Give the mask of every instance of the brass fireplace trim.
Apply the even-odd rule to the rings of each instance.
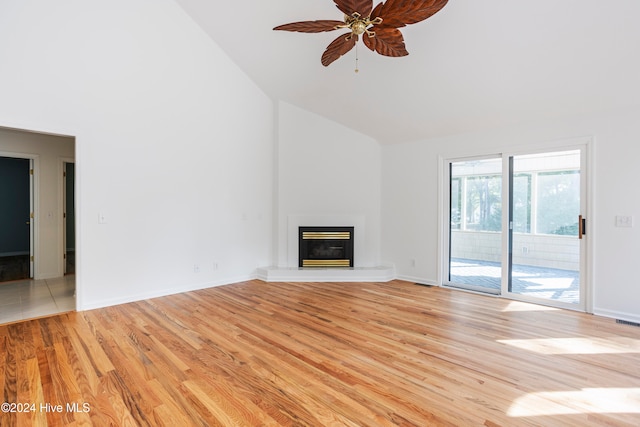
[[[302,259],[302,267],[350,267],[350,259]]]
[[[354,235],[354,226],[299,226],[298,266],[312,268],[329,268],[333,267],[342,268],[349,268],[353,267]]]
[[[304,231],[302,234],[302,239],[305,240],[317,239],[320,240],[348,240],[351,238],[351,234],[349,231],[339,232],[341,231],[331,232],[308,231]]]

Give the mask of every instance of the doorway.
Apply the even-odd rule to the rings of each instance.
[[[13,249],[9,252],[19,252],[29,260],[28,274],[24,278],[12,277],[12,281],[0,282],[0,324],[76,310],[76,274],[64,274],[63,254],[67,245],[64,226],[65,220],[64,182],[63,178],[64,162],[75,163],[75,137],[12,128],[0,127],[0,157],[21,159],[21,178],[0,179],[8,183],[8,189],[0,190],[2,196],[0,210],[0,231],[12,223],[2,218],[19,203],[8,202],[4,195],[19,188],[24,188],[23,182],[28,182],[29,193],[21,190],[20,194],[28,194],[28,213],[19,215],[20,223],[12,228],[25,235],[23,227],[27,228],[28,248]],[[76,193],[68,193],[67,202],[74,202],[70,214],[73,223]],[[68,239],[75,254],[75,237]],[[0,246],[7,241],[6,235],[0,235]],[[0,248],[0,252],[6,254],[9,250]],[[0,174],[7,169],[0,166]],[[78,173],[74,170],[73,182]],[[27,206],[26,202],[19,205]]]
[[[0,157],[0,198],[3,206],[0,210],[0,282],[21,280],[33,277],[32,250],[33,223],[32,218],[32,167],[31,160],[26,158]]]
[[[586,145],[571,149],[486,157],[448,160],[448,201],[445,218],[449,219],[446,243],[447,255],[443,285],[497,295],[549,305],[580,310],[586,310],[584,259],[586,234],[586,196]]]

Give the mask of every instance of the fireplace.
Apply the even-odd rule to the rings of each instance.
[[[345,226],[341,227],[331,226],[301,226],[299,229],[299,267],[353,267],[353,243],[354,227]]]

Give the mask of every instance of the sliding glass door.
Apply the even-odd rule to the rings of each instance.
[[[489,158],[458,161],[450,163],[450,185],[449,272],[446,283],[451,286],[484,292],[497,294],[501,293],[502,261],[502,162],[502,158]]]
[[[584,148],[563,151],[500,156],[476,159],[459,159],[448,161],[448,194],[447,203],[448,229],[446,245],[448,255],[443,285],[569,308],[584,309],[583,262],[583,244],[585,236],[584,157]]]
[[[581,304],[580,268],[581,256],[581,242],[584,232],[582,219],[581,150],[566,151],[515,156],[509,158],[511,172],[510,177],[511,184],[509,274],[508,292],[522,296],[577,306]]]

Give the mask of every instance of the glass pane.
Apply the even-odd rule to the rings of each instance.
[[[579,190],[580,182],[580,176],[579,171],[570,170],[564,171],[538,174],[537,209],[537,233],[542,234],[567,235],[577,235],[578,229],[578,217],[580,210]]]
[[[462,199],[461,194],[461,178],[455,178],[451,180],[450,209],[450,223],[451,229],[459,230],[461,226]]]
[[[501,175],[502,159],[485,159],[452,163],[451,167],[450,252],[449,285],[493,293],[500,293],[502,271],[501,264],[502,179]]]
[[[501,177],[497,175],[475,176],[467,177],[467,190],[465,194],[466,200],[466,229],[480,231],[499,231],[501,227],[501,217],[502,213],[501,202]]]
[[[513,181],[513,228],[514,232],[529,233],[531,230],[531,186],[532,178],[531,174],[520,174],[514,176]]]
[[[510,291],[518,294],[577,305],[580,301],[580,279],[579,275],[580,261],[580,248],[577,236],[577,223],[580,210],[580,150],[572,151],[531,155],[514,157],[513,198],[513,223]]]

